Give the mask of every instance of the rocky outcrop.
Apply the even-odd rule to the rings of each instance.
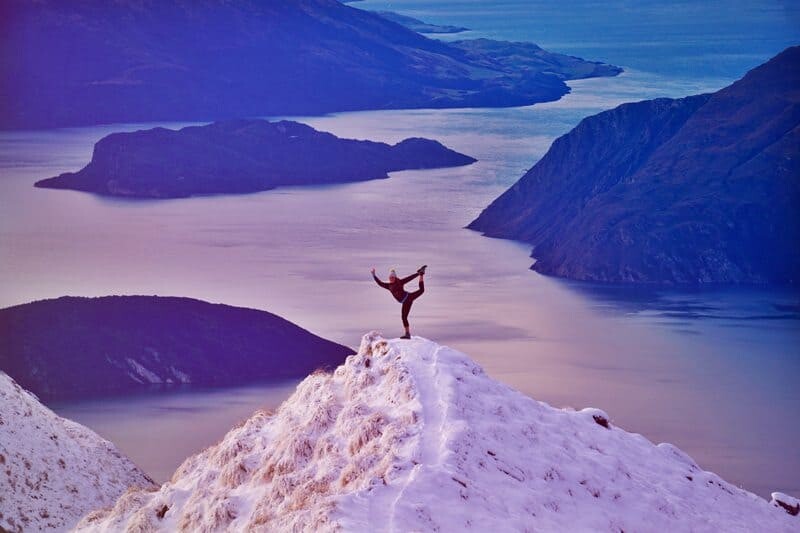
[[[793,47],[748,73],[744,78],[715,93],[674,100],[662,99],[626,104],[583,120],[577,127],[555,141],[545,156],[522,178],[481,213],[468,227],[492,236],[519,240],[533,244],[534,270],[551,275],[587,281],[649,283],[797,283],[800,279],[800,232],[800,104],[800,47]]]
[[[775,506],[782,509],[792,516],[796,516],[800,515],[800,499],[778,492],[774,492],[771,496],[772,498],[771,503]]]
[[[386,178],[391,171],[458,166],[473,163],[475,159],[449,149],[435,141],[421,138],[407,139],[392,146],[384,143],[336,138],[333,134],[318,131],[306,125],[290,121],[236,120],[174,130],[162,128],[108,135],[96,143],[91,162],[82,170],[39,181],[36,187],[80,190],[104,195],[147,198],[174,198],[200,195],[255,192],[285,186],[332,184]]]
[[[261,380],[304,376],[316,369],[338,366],[352,350],[321,338],[278,316],[264,311],[213,304],[187,298],[144,296],[111,296],[98,298],[67,297],[30,303],[0,310],[0,367],[26,388],[45,398],[72,398],[150,390],[155,391],[182,385],[213,386],[239,385]]]

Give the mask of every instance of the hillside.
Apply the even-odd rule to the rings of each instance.
[[[576,59],[577,71],[567,65],[554,74],[547,65],[521,68],[491,62],[491,57],[472,58],[456,47],[426,37],[380,16],[333,0],[273,0],[266,2],[211,0],[199,3],[182,0],[143,0],[63,2],[55,0],[6,0],[0,4],[0,129],[29,129],[125,122],[178,121],[208,121],[247,117],[305,115],[349,110],[513,106],[556,100],[570,90],[563,81],[583,77],[589,64],[594,75],[613,76],[622,71],[617,67]],[[524,60],[528,50],[520,48],[519,57]]]
[[[546,155],[515,184],[487,207],[468,227],[494,237],[515,239],[533,244],[534,270],[546,274],[587,281],[679,284],[718,283],[790,284],[800,281],[800,216],[800,87],[800,47],[791,47],[736,82],[713,94],[630,103],[585,119],[574,129],[554,142]]]
[[[308,377],[276,413],[258,412],[216,445],[188,459],[158,491],[126,493],[112,508],[91,513],[79,524],[78,531],[446,531],[599,531],[790,532],[800,527],[800,517],[790,515],[776,500],[772,504],[701,469],[689,456],[669,444],[654,445],[643,437],[615,427],[604,412],[592,408],[578,412],[554,409],[491,379],[468,356],[421,338],[386,340],[375,334],[365,335],[359,351],[331,374],[317,373]],[[798,503],[793,497],[775,495],[791,510]]]
[[[111,504],[130,487],[152,490],[153,482],[109,442],[84,426],[58,416],[40,403],[35,396],[24,390],[5,373],[0,371],[0,530],[8,532],[50,530],[65,530],[72,526],[88,511]]]
[[[321,338],[278,316],[264,311],[213,304],[187,298],[144,296],[111,296],[98,298],[64,297],[0,309],[0,367],[24,387],[43,398],[72,398],[153,390],[183,385],[204,386],[229,386],[269,379],[304,376],[318,368],[337,367],[352,350]]]

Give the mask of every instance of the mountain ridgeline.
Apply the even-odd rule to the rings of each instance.
[[[302,377],[316,369],[338,366],[352,350],[319,337],[273,314],[264,311],[213,304],[187,298],[140,296],[110,296],[97,298],[64,297],[0,309],[0,367],[25,388],[46,399],[77,398],[103,394],[117,394],[151,390],[173,385],[230,386],[277,378]]]
[[[468,28],[450,25],[440,25],[428,23],[418,19],[389,11],[377,11],[376,13],[386,19],[399,24],[416,32],[426,34],[449,34],[460,33],[468,30]]]
[[[391,146],[384,143],[337,138],[332,134],[318,131],[306,125],[290,121],[270,122],[262,120],[232,120],[174,130],[161,128],[108,135],[96,143],[91,162],[82,170],[39,181],[37,187],[81,190],[105,195],[147,198],[173,198],[199,195],[256,192],[283,186],[330,184],[386,178],[391,171],[459,166],[474,163],[475,159],[446,148],[436,141],[420,138],[410,138]]]
[[[218,120],[247,117],[321,114],[336,111],[383,109],[516,106],[556,100],[570,90],[563,81],[588,76],[614,76],[621,68],[536,49],[533,57],[527,43],[500,62],[490,53],[477,55],[461,46],[430,39],[380,15],[345,5],[336,0],[272,0],[268,2],[153,0],[108,2],[99,0],[79,2],[8,0],[0,3],[0,69],[0,129],[23,129],[124,122]],[[520,63],[509,65],[513,57]]]
[[[754,284],[794,284],[800,282],[800,104],[800,47],[791,47],[719,92],[678,99],[661,99],[632,103],[586,118],[570,132],[556,140],[544,157],[468,226],[489,236],[520,240],[533,245],[534,270],[546,274],[586,281],[679,284],[731,283]]]
[[[800,523],[798,499],[776,492],[770,503],[704,470],[683,451],[669,444],[654,444],[642,436],[622,430],[600,409],[560,410],[530,398],[492,379],[469,356],[419,337],[389,340],[372,333],[363,338],[359,351],[332,373],[317,373],[305,379],[275,413],[260,411],[229,432],[219,443],[186,460],[160,490],[130,490],[111,507],[88,514],[77,526],[76,531],[225,531],[229,532],[274,531],[353,532],[392,531],[446,532],[529,531],[556,532],[685,531],[704,532],[752,531],[793,532]]]

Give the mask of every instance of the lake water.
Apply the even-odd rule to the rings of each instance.
[[[413,332],[467,352],[495,377],[536,398],[558,406],[603,407],[617,424],[657,442],[670,441],[690,453],[703,467],[764,496],[773,490],[800,494],[800,426],[795,419],[800,402],[800,294],[776,289],[659,290],[587,285],[547,278],[530,271],[529,246],[487,238],[462,228],[544,154],[552,140],[586,116],[626,101],[663,96],[680,96],[718,89],[800,37],[796,8],[774,3],[574,3],[556,9],[545,2],[366,2],[358,7],[392,9],[431,21],[472,27],[471,36],[532,40],[552,49],[626,66],[620,78],[572,81],[573,93],[558,102],[524,108],[363,112],[297,119],[341,136],[394,142],[409,136],[427,136],[480,160],[474,165],[454,169],[397,172],[387,180],[318,188],[289,188],[255,194],[157,201],[114,200],[77,192],[34,189],[33,181],[82,167],[90,158],[93,143],[107,133],[150,126],[123,125],[0,134],[0,306],[63,295],[147,294],[178,295],[269,310],[332,340],[356,347],[363,333],[376,328],[393,337],[401,332],[398,306],[370,280],[369,268],[374,265],[384,277],[391,265],[408,274],[424,263],[430,264],[425,293],[411,314]],[[59,413],[82,422],[109,438],[159,481],[167,479],[185,456],[219,440],[228,429],[258,407],[273,408],[292,391],[294,382],[219,391],[196,391],[54,406]]]

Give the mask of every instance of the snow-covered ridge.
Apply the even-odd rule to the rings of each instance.
[[[489,378],[477,364],[463,354],[418,337],[409,341],[384,339],[373,333],[364,337],[358,354],[349,357],[333,374],[319,373],[309,376],[275,414],[260,412],[230,432],[220,443],[187,460],[157,492],[126,492],[112,509],[91,513],[80,523],[78,530],[191,531],[629,531],[798,531],[800,520],[775,502],[770,503],[703,470],[687,455],[669,444],[654,445],[645,438],[613,426],[604,412],[592,408],[580,412],[554,409]],[[785,505],[791,507],[797,500],[783,495]]]
[[[86,513],[99,507],[110,505],[131,486],[153,488],[153,482],[110,443],[84,426],[58,416],[39,402],[35,396],[22,388],[4,372],[0,371],[0,531],[65,530],[73,526]]]

